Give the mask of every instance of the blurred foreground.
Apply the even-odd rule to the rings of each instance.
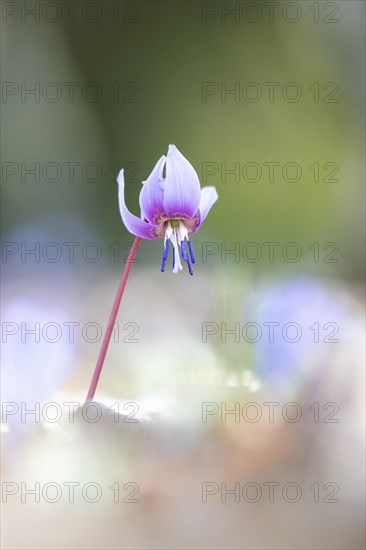
[[[217,319],[226,318],[229,324],[237,312],[218,313],[217,308],[229,285],[221,286],[219,273],[207,279],[202,273],[186,294],[186,280],[167,277],[162,288],[158,272],[140,275],[132,276],[121,314],[135,320],[143,346],[112,343],[94,403],[81,410],[70,402],[83,404],[98,347],[79,340],[73,345],[69,342],[52,357],[46,342],[7,346],[9,364],[28,358],[28,368],[12,378],[25,407],[8,388],[5,400],[8,404],[6,421],[3,425],[3,542],[6,548],[144,548],[274,548],[360,549],[364,547],[364,490],[363,319],[356,291],[326,280],[296,279],[266,286],[254,283],[237,308],[243,316],[242,323],[291,322],[307,328],[317,320],[321,328],[328,319],[340,328],[337,340],[315,342],[309,337],[293,343],[276,337],[272,343],[264,335],[256,342],[249,342],[253,335],[236,342],[236,334],[212,334]],[[114,293],[114,280],[93,293],[93,310],[100,301],[101,318],[92,317],[103,325],[106,315],[102,307]],[[53,388],[46,382],[52,371],[44,369],[47,353],[54,367]],[[177,284],[181,285],[182,305],[177,294],[169,303],[164,302],[165,294],[173,295]],[[25,412],[35,408],[35,394],[40,404],[40,418]],[[61,324],[66,315],[53,312],[53,319]],[[145,283],[143,297],[138,291],[143,276]],[[84,320],[88,320],[88,305],[82,306]],[[15,302],[7,304],[15,320]],[[197,330],[198,319],[208,333]],[[238,283],[232,274],[231,293]],[[148,307],[151,317],[146,312],[145,295],[149,295]],[[9,402],[21,404],[16,412]]]

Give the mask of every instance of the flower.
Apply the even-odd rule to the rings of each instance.
[[[338,345],[334,347],[334,343],[338,343],[342,326],[343,336],[350,320],[349,306],[339,290],[325,281],[308,276],[303,276],[273,284],[267,288],[260,287],[247,295],[244,304],[243,322],[251,325],[254,316],[259,332],[253,350],[254,368],[261,378],[263,386],[279,395],[290,398],[295,391],[299,391],[323,372],[326,365],[335,361]]]
[[[127,229],[136,236],[147,239],[165,238],[160,271],[164,272],[171,242],[173,247],[172,255],[173,273],[177,273],[182,267],[180,256],[187,263],[189,272],[193,276],[192,264],[195,260],[194,252],[189,237],[198,230],[218,197],[215,187],[207,186],[201,189],[197,174],[192,166],[178,150],[174,145],[169,145],[167,156],[162,156],[147,179],[143,184],[139,199],[141,211],[141,218],[134,215],[128,210],[125,203],[124,190],[125,185],[123,168],[119,173],[117,179],[119,186],[119,203],[122,219]],[[165,167],[165,177],[162,175]]]
[[[47,303],[43,303],[18,292],[18,296],[4,304],[3,325],[2,374],[1,397],[5,420],[4,424],[9,432],[7,440],[9,444],[14,443],[32,433],[39,425],[37,406],[43,411],[43,406],[50,401],[65,381],[72,367],[76,349],[71,345],[70,332],[68,339],[62,327],[67,327],[68,311],[65,307],[59,308]]]

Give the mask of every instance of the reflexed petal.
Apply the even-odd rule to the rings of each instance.
[[[154,168],[147,180],[145,181],[141,190],[139,199],[142,215],[148,219],[152,223],[157,223],[154,221],[158,216],[164,212],[163,198],[164,194],[163,186],[164,182],[162,175],[165,161],[165,156],[162,156]]]
[[[200,220],[199,224],[201,225],[211,208],[218,198],[218,195],[215,187],[211,186],[206,186],[201,189],[201,193],[200,202],[199,206]]]
[[[117,179],[119,187],[119,204],[121,216],[125,226],[131,233],[142,238],[149,239],[153,239],[157,238],[156,236],[151,234],[152,230],[157,227],[157,226],[144,221],[131,213],[130,213],[125,204],[124,191],[125,184],[124,179],[124,173],[123,168],[119,173]]]
[[[166,159],[166,181],[164,189],[164,209],[168,217],[174,217],[177,215],[186,214],[189,219],[198,211],[200,197],[200,184],[197,174],[192,166],[178,150],[174,145],[170,145]]]

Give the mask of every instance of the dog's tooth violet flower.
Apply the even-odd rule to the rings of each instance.
[[[193,276],[192,264],[195,260],[194,251],[189,239],[200,227],[212,206],[218,198],[215,187],[207,186],[201,189],[197,174],[192,166],[178,150],[174,145],[170,145],[166,157],[162,156],[148,178],[143,184],[139,199],[141,211],[141,218],[134,215],[126,208],[124,193],[124,170],[120,171],[117,179],[119,186],[119,203],[122,219],[127,229],[136,236],[147,239],[165,238],[161,264],[161,271],[165,271],[166,262],[169,254],[170,242],[172,243],[172,258],[173,272],[176,273],[182,269],[181,258],[187,263],[189,272]],[[162,175],[165,167],[165,176]]]
[[[208,186],[201,189],[197,174],[191,165],[181,154],[174,145],[170,145],[167,156],[160,159],[149,177],[143,186],[140,195],[141,219],[130,213],[125,204],[124,191],[124,172],[120,171],[117,179],[119,186],[119,203],[122,219],[128,230],[136,235],[122,273],[95,368],[86,398],[86,402],[93,400],[108,348],[121,301],[133,262],[142,238],[149,239],[164,238],[164,246],[160,271],[164,271],[169,253],[170,242],[172,242],[173,272],[177,273],[182,268],[180,256],[187,262],[189,273],[193,275],[192,265],[195,261],[193,248],[188,238],[198,230],[218,196],[215,188]]]

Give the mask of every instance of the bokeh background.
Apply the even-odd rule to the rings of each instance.
[[[145,0],[126,2],[104,0],[95,2],[3,2],[1,44],[2,68],[2,402],[15,404],[12,413],[2,417],[3,480],[19,490],[3,495],[3,548],[364,548],[364,2],[351,0],[332,2],[217,2]],[[65,402],[83,404],[117,285],[132,239],[120,220],[115,177],[119,168],[126,168],[127,204],[136,215],[141,184],[172,142],[194,166],[203,185],[215,185],[220,197],[193,242],[197,258],[195,275],[159,273],[162,240],[142,242],[133,267],[96,396],[103,405],[103,420],[92,423],[79,414],[70,423]],[[298,502],[287,502],[280,490],[273,503],[264,494],[257,502],[222,500],[222,489],[203,502],[202,483],[239,483],[298,483],[304,495]],[[65,490],[57,503],[22,494],[21,483],[100,483],[104,496],[93,505],[80,494],[71,503]],[[59,422],[20,416],[23,405],[29,407],[55,401],[64,411]],[[138,503],[113,502],[111,487],[116,482],[138,484]],[[301,409],[301,419],[293,423],[280,412],[270,422],[263,403],[278,403],[278,412],[294,401]],[[258,422],[220,413],[255,401],[263,413]],[[116,422],[111,407],[123,414],[131,412],[125,403],[133,403],[138,425]],[[283,337],[282,328],[289,322],[301,327],[299,341]],[[217,404],[218,411],[203,422],[203,403]],[[273,341],[268,337],[267,323],[278,323]],[[317,482],[320,494],[317,502],[312,488]],[[335,486],[337,502],[328,502]],[[267,243],[276,243],[271,257]],[[272,178],[267,163],[275,163]]]

